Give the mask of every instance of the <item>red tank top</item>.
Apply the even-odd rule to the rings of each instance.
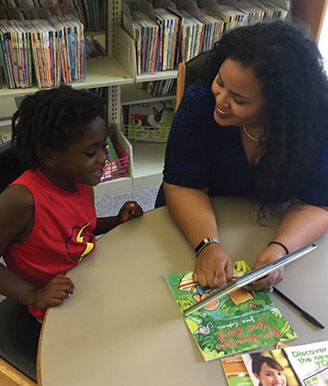
[[[90,195],[90,187],[86,185],[76,184],[77,192],[68,192],[56,186],[39,170],[29,170],[24,173],[10,185],[23,185],[33,194],[35,215],[34,225],[30,236],[22,243],[11,243],[4,252],[4,259],[9,269],[23,279],[39,288],[43,286],[56,275],[67,271],[73,268],[88,254],[92,251],[96,243],[93,231],[96,225],[96,217],[95,208]],[[44,316],[44,311],[30,307],[30,311],[37,319],[42,320]]]

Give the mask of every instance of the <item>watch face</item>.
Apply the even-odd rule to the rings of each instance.
[[[221,243],[217,240],[213,238],[205,238],[205,239],[201,241],[199,245],[194,250],[197,257],[201,251],[205,248],[205,246],[211,243],[215,243],[219,244]]]

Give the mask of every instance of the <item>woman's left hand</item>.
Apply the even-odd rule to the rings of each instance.
[[[119,223],[123,223],[135,217],[140,217],[143,213],[143,211],[139,204],[135,201],[127,201],[121,208],[117,217]]]
[[[282,267],[275,270],[269,274],[262,278],[250,284],[248,288],[252,290],[268,289],[283,280],[284,276],[284,268]],[[254,269],[258,268],[264,265],[272,262],[285,255],[283,251],[281,251],[281,246],[275,245],[271,245],[263,252],[259,255],[255,264]]]
[[[268,289],[273,286],[277,284],[284,279],[284,268],[282,267],[277,269],[271,273],[262,278],[258,280],[253,282],[248,288],[251,290],[255,290]],[[263,265],[269,263],[269,260],[267,263],[255,264],[254,269],[258,268]]]

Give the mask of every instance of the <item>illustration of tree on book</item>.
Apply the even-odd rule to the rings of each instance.
[[[275,344],[280,341],[285,341],[297,338],[296,334],[269,296],[267,290],[249,292],[241,287],[222,298],[210,303],[201,309],[189,315],[184,317],[188,327],[192,334],[205,360],[208,360]],[[202,287],[192,279],[192,271],[164,275],[167,283],[179,307],[182,312],[211,294],[212,289]],[[233,278],[237,278],[251,270],[244,261],[236,261],[234,265]]]

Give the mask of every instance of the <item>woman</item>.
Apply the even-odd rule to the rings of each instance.
[[[270,357],[262,356],[257,356],[252,362],[252,371],[254,375],[258,380],[259,382],[258,386],[286,386],[287,384],[286,378],[283,367],[276,361]]]
[[[291,200],[273,240],[258,256],[255,268],[273,261],[315,240],[328,229],[328,147],[328,82],[317,46],[294,25],[279,21],[236,29],[223,36],[211,53],[205,71],[207,76],[187,89],[175,117],[167,146],[164,174],[164,181],[157,198],[156,206],[167,204],[171,215],[195,250],[197,256],[194,279],[204,286],[218,287],[230,280],[232,273],[232,263],[230,257],[219,242],[219,229],[208,196],[254,196],[259,198],[263,208]],[[283,269],[279,269],[254,284],[252,289],[268,288],[283,280]]]

